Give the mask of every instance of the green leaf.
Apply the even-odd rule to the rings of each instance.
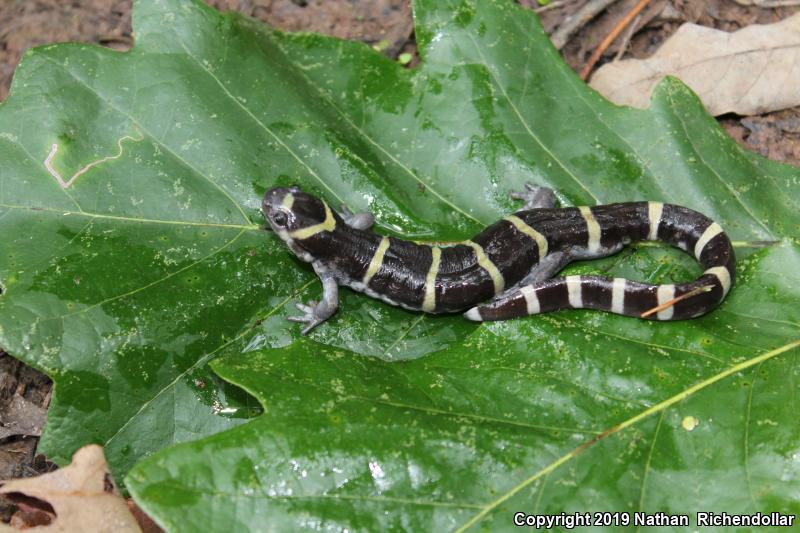
[[[550,46],[534,15],[506,1],[417,1],[415,15],[421,65],[410,71],[366,46],[312,35],[282,35],[236,15],[221,15],[197,2],[142,0],[134,6],[135,48],[125,54],[75,44],[41,48],[26,56],[0,114],[0,277],[6,290],[0,300],[0,345],[51,375],[57,385],[42,451],[63,462],[83,442],[101,442],[117,475],[162,446],[234,429],[166,450],[139,464],[126,484],[149,513],[172,529],[287,526],[451,528],[474,524],[510,529],[512,511],[798,510],[797,353],[798,171],[741,151],[677,80],[664,81],[647,112],[613,107],[579,81]],[[270,185],[295,183],[355,210],[373,210],[381,232],[440,240],[462,239],[515,208],[507,193],[528,180],[558,189],[563,205],[651,199],[684,204],[717,219],[738,242],[784,239],[782,244],[757,251],[740,245],[739,283],[720,309],[701,319],[667,325],[579,310],[479,327],[456,316],[434,317],[408,313],[344,290],[340,313],[304,340],[286,319],[295,300],[317,297],[320,289],[310,269],[293,259],[273,235],[258,230],[260,197]],[[691,279],[699,270],[689,257],[660,247],[637,247],[631,253],[571,267],[652,281]],[[214,359],[213,370],[257,397],[266,413],[247,424],[220,414],[253,412],[245,395],[214,380],[206,364]],[[65,180],[92,162],[99,162],[64,189],[43,165],[53,143],[59,146],[52,165]]]

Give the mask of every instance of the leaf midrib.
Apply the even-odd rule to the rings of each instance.
[[[369,496],[342,494],[306,494],[278,495],[261,492],[257,493],[249,493],[241,491],[236,493],[217,491],[177,484],[173,478],[160,483],[160,487],[173,487],[174,491],[188,492],[201,495],[220,496],[227,498],[238,498],[250,500],[258,500],[264,498],[274,500],[305,500],[322,499],[341,500],[370,501],[380,503],[394,503],[432,507],[475,509],[480,509],[482,505],[478,504],[455,502],[445,502],[430,500],[418,500],[403,498],[383,496]]]
[[[582,452],[598,443],[602,440],[623,430],[690,397],[694,394],[736,373],[769,360],[779,355],[792,350],[800,346],[799,339],[729,367],[723,371],[713,375],[641,412],[636,415],[610,427],[600,435],[580,445],[530,476],[483,507],[481,511],[459,527],[456,532],[461,533],[478,523],[496,508],[519,492],[533,483],[544,475],[549,473],[578,456]]]
[[[406,165],[391,153],[381,144],[376,141],[360,126],[354,123],[349,114],[345,113],[329,93],[324,91],[318,87],[318,85],[313,83],[302,68],[296,69],[296,73],[305,81],[307,86],[314,89],[338,114],[359,136],[370,144],[374,146],[413,179],[419,184],[425,186],[425,190],[430,192],[441,201],[474,222],[482,225],[486,223],[471,214],[464,208],[458,205],[441,193],[429,182],[427,182],[420,177]],[[273,35],[265,32],[264,34],[267,38],[271,39],[276,48],[284,54],[284,59],[288,60],[287,54]]]
[[[216,225],[212,224],[196,223],[185,223],[188,225],[204,225],[211,226],[226,227],[230,227],[238,229],[242,229],[240,230],[242,231],[246,230],[257,229],[257,226],[249,225],[250,226],[236,225]],[[154,220],[140,219],[136,219],[123,217],[118,220],[130,221],[134,221],[141,222],[145,221],[149,222],[158,223],[173,224],[171,223],[180,224],[182,223],[178,221],[166,221]],[[243,215],[244,215],[244,212],[241,207],[238,203],[234,201],[234,203],[239,208]],[[86,216],[95,216],[95,215],[87,213],[74,213],[77,214],[82,214]],[[115,218],[113,217],[107,217],[100,215],[96,215],[98,219],[99,218]],[[226,345],[224,345],[218,348],[213,352],[211,353],[215,353],[224,347]],[[210,180],[211,179],[201,173],[207,180],[208,178],[210,182]],[[312,279],[306,286],[314,281],[316,281]],[[192,58],[196,61],[197,61],[195,57],[193,55]],[[195,167],[189,167],[196,171],[197,173],[196,169],[193,168]],[[234,98],[232,99],[238,103],[238,101]],[[241,232],[240,233],[236,238],[238,238],[241,234]],[[51,210],[55,212],[58,210]],[[213,75],[210,71],[209,74]],[[162,144],[162,146],[167,147]],[[382,149],[382,148],[380,145],[379,147]],[[629,339],[624,339],[627,340],[631,340]],[[76,80],[79,78],[75,78]],[[229,94],[231,97],[233,96]],[[341,114],[341,110],[339,110],[340,112]],[[10,206],[6,206],[4,207],[8,207]],[[72,75],[71,71],[70,74]],[[73,77],[75,77],[74,74]],[[218,80],[217,80],[218,82],[220,81]],[[87,86],[86,86],[87,88],[89,87]],[[225,87],[223,86],[222,86],[223,88]],[[131,119],[132,121],[134,120],[132,119]],[[592,194],[590,193],[589,193],[590,195]],[[245,216],[247,219],[246,215]],[[249,223],[249,218],[248,221]],[[101,304],[103,303],[102,301]]]
[[[510,97],[507,92],[505,86],[501,84],[496,74],[487,61],[481,49],[471,33],[467,33],[476,51],[480,57],[482,64],[490,74],[494,83],[501,91],[505,100],[511,107],[520,123],[525,129],[531,139],[545,151],[549,158],[556,162],[561,169],[591,197],[596,204],[600,203],[600,199],[591,192],[590,190],[566,164],[535,134],[517,106]]]
[[[232,244],[244,234],[244,230],[241,230],[238,234],[210,252],[189,264],[165,275],[144,285],[91,304],[72,312],[61,315],[46,317],[39,317],[41,321],[62,320],[69,317],[83,314],[108,303],[128,297],[151,288],[162,283],[167,280],[190,269],[211,258]],[[17,328],[6,330],[8,332],[17,332],[27,328],[27,326],[21,326]]]
[[[578,184],[593,198],[596,203],[600,203],[599,199],[582,183],[574,173],[565,166],[541,141],[532,131],[517,106],[510,97],[501,83],[496,74],[487,61],[478,43],[470,32],[468,36],[497,87],[501,90],[505,99],[512,108],[521,123],[534,141],[542,147],[568,174]],[[570,74],[563,68],[555,68],[565,79],[566,84],[577,98],[590,112],[596,116],[597,122],[601,124],[607,132],[623,142],[637,158],[648,172],[651,184],[661,189],[660,183],[654,176],[649,164],[640,157],[638,153],[628,141],[615,130],[608,125],[597,113],[593,111],[583,94],[577,89],[569,78]],[[719,181],[728,192],[731,198],[741,206],[754,223],[762,227],[770,238],[774,238],[773,232],[752,212],[750,208],[727,182],[725,182],[713,166],[708,164],[697,149],[686,128],[686,124],[679,115],[675,114],[684,131],[685,137],[705,168]]]
[[[5,208],[13,210],[26,210],[36,212],[52,213],[56,215],[65,216],[77,216],[88,217],[95,219],[118,221],[124,222],[172,225],[234,229],[244,231],[262,231],[262,227],[254,224],[243,225],[239,224],[228,224],[208,222],[201,222],[178,220],[143,218],[123,216],[89,212],[85,211],[76,211],[62,210],[50,208],[8,204],[0,204],[0,208]]]
[[[731,186],[727,183],[713,166],[708,164],[701,152],[695,145],[690,135],[685,122],[679,113],[674,113],[683,130],[686,140],[688,141],[694,153],[702,163],[728,192],[732,198],[736,201],[753,221],[764,229],[770,239],[774,239],[774,233],[752,212],[750,207],[746,204]],[[669,94],[667,97],[674,109],[675,103]]]

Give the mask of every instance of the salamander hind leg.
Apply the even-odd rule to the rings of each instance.
[[[538,307],[530,308],[527,304],[526,298],[530,298],[531,287],[550,278],[561,270],[571,261],[571,257],[565,252],[560,251],[548,255],[532,268],[530,272],[519,282],[502,293],[497,295],[486,303],[472,308],[464,313],[465,317],[474,321],[503,320],[540,312]],[[491,315],[499,318],[485,318]],[[519,305],[523,301],[526,305]],[[536,312],[528,312],[532,310]]]
[[[544,289],[552,286],[564,278],[553,278],[530,284],[521,285],[510,290],[499,297],[472,308],[464,313],[464,317],[473,321],[498,321],[542,313],[554,309],[545,309],[553,302],[543,299]]]
[[[559,251],[547,255],[535,266],[530,271],[515,287],[515,290],[522,286],[534,283],[551,278],[568,264],[572,259],[565,251]]]
[[[555,206],[556,197],[554,191],[549,188],[535,185],[530,182],[524,184],[525,190],[519,192],[515,191],[510,193],[511,198],[526,201],[522,210],[528,210],[540,208],[551,208]]]
[[[595,276],[567,276],[542,280],[520,286],[501,300],[491,301],[473,308],[465,313],[465,317],[474,321],[496,321],[538,314],[565,309],[574,309],[589,308],[606,310],[623,314],[633,313],[621,313],[622,308],[618,302],[617,288],[612,286],[612,280]]]

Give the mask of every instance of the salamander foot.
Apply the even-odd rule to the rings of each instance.
[[[535,185],[529,181],[524,183],[525,190],[520,192],[515,191],[510,193],[511,198],[525,201],[525,205],[523,206],[523,210],[527,210],[541,208],[554,208],[556,198],[552,189],[545,187]]]
[[[374,217],[370,212],[352,213],[346,205],[341,205],[341,216],[347,225],[356,229],[363,230],[370,230],[374,224]]]
[[[301,334],[304,335],[317,326],[329,318],[332,313],[325,316],[324,310],[322,305],[314,301],[310,301],[308,305],[301,303],[296,304],[297,309],[305,314],[301,316],[290,316],[286,318],[289,320],[295,322],[305,323],[307,325],[302,329]]]
[[[296,303],[296,308],[305,314],[301,316],[290,316],[286,318],[291,321],[305,323],[306,325],[301,332],[302,336],[306,334],[315,327],[322,323],[332,316],[338,308],[338,287],[337,283],[333,277],[328,271],[323,270],[321,263],[315,262],[313,265],[316,272],[320,275],[320,279],[323,285],[323,297],[321,302],[309,301],[307,305],[302,303]]]

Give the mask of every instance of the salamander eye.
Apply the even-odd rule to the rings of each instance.
[[[286,213],[285,213],[281,211],[277,211],[273,216],[273,222],[277,225],[282,227],[286,225],[288,221],[288,217],[287,217]]]

